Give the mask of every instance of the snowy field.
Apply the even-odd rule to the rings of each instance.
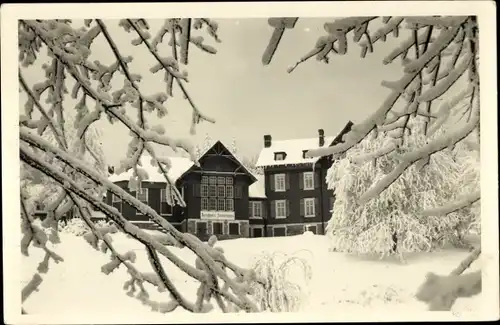
[[[446,274],[456,267],[461,260],[467,256],[467,251],[454,249],[408,257],[408,264],[402,264],[394,260],[363,257],[356,257],[329,251],[326,237],[309,233],[303,235],[277,238],[238,239],[219,242],[215,245],[223,247],[226,255],[231,261],[243,267],[249,267],[254,257],[266,251],[299,256],[306,259],[312,268],[312,278],[307,284],[307,296],[301,311],[317,315],[324,313],[347,312],[352,311],[361,313],[376,310],[384,319],[383,312],[406,311],[412,313],[426,310],[426,306],[418,301],[413,296],[428,270],[440,274]],[[157,318],[166,316],[152,311],[138,301],[126,295],[122,285],[129,278],[123,265],[108,276],[100,271],[102,265],[109,261],[109,256],[95,250],[81,237],[61,233],[62,243],[51,247],[66,260],[62,263],[55,264],[51,260],[49,272],[43,276],[44,280],[37,291],[24,302],[24,307],[29,315],[57,315],[61,317],[85,313],[94,317],[132,314],[136,317],[140,315],[145,320],[149,317]],[[137,254],[136,266],[143,271],[151,271],[144,249],[140,244],[128,238],[122,233],[112,234],[115,247],[121,254],[133,249]],[[187,297],[194,300],[197,282],[180,271],[165,259],[165,267],[172,280]],[[23,285],[31,278],[43,257],[42,250],[30,246],[30,257],[23,257],[22,271]],[[453,308],[454,314],[468,314],[479,307],[482,300],[480,296],[470,299],[459,299]],[[194,254],[187,249],[171,248],[173,252],[194,266]],[[164,300],[167,295],[148,287],[153,299]],[[178,308],[174,313],[186,313],[182,309]],[[475,262],[472,269],[477,268],[480,262]]]

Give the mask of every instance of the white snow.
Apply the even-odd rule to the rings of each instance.
[[[315,314],[321,313],[335,317],[355,313],[360,321],[366,315],[373,312],[381,319],[394,314],[408,313],[406,318],[426,310],[426,306],[412,297],[428,271],[446,275],[459,264],[469,253],[463,250],[445,250],[438,252],[417,254],[407,258],[408,264],[401,264],[395,260],[353,256],[329,251],[327,237],[308,233],[297,236],[270,238],[246,238],[219,242],[216,246],[222,247],[228,259],[243,267],[250,267],[254,257],[264,252],[276,252],[298,256],[307,260],[312,269],[312,278],[307,287],[307,298],[300,312]],[[94,249],[81,237],[61,233],[61,244],[48,246],[64,258],[64,262],[55,265],[51,260],[48,274],[42,274],[43,279],[38,292],[34,292],[23,304],[27,313],[39,317],[55,317],[62,322],[78,315],[80,321],[98,322],[103,319],[125,318],[129,322],[140,322],[167,317],[152,311],[133,298],[126,295],[122,285],[130,278],[123,265],[107,276],[101,272],[101,266],[109,262],[109,256]],[[114,247],[123,254],[132,249],[137,255],[135,266],[142,271],[151,272],[146,252],[140,243],[128,238],[122,233],[111,234]],[[162,258],[165,269],[173,282],[187,298],[194,299],[198,283],[166,260]],[[43,258],[43,250],[30,247],[30,257],[23,257],[21,270],[23,287],[32,277],[39,263]],[[474,311],[480,312],[482,299],[481,295],[468,299],[459,299],[452,309],[455,314],[468,315]],[[195,257],[187,248],[168,247],[171,251],[189,264],[194,265]],[[146,284],[152,299],[163,301],[169,298],[167,294],[158,292]],[[186,312],[179,308],[173,314],[187,318]],[[472,265],[471,269],[477,269],[482,265],[480,260]],[[218,313],[217,307],[212,313]]]
[[[161,158],[166,158],[170,160],[171,166],[168,170],[167,175],[171,181],[171,182],[175,183],[179,177],[183,174],[190,168],[194,165],[193,161],[191,159],[184,157],[158,157]],[[162,173],[160,173],[157,166],[151,165],[151,158],[148,154],[143,154],[140,160],[141,164],[140,168],[146,171],[149,177],[147,181],[152,182],[165,182],[165,178]],[[111,175],[108,179],[112,182],[125,181],[129,181],[133,173],[133,169],[129,169],[127,172],[116,174]]]
[[[265,176],[263,175],[254,175],[257,179],[257,181],[250,185],[249,188],[249,197],[252,198],[266,198],[265,189]]]
[[[271,146],[267,148],[263,148],[260,153],[256,165],[258,167],[263,167],[285,165],[314,163],[319,159],[318,157],[310,158],[303,158],[303,150],[307,150],[320,148],[319,145],[319,140],[317,136],[316,138],[291,139],[289,140],[272,140]],[[332,136],[324,136],[325,144],[323,147],[329,146],[333,141],[336,138]],[[275,161],[275,155],[278,152],[286,152],[286,158],[283,160]]]

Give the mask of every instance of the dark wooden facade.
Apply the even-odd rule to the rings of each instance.
[[[185,209],[178,206],[171,207],[161,199],[162,190],[166,187],[166,182],[143,182],[142,187],[148,189],[147,204],[181,231],[196,234],[201,240],[207,240],[213,233],[220,239],[226,239],[242,237],[263,237],[296,235],[308,230],[318,234],[323,234],[334,203],[334,192],[327,187],[326,175],[333,162],[331,156],[319,158],[314,164],[286,164],[265,167],[263,179],[265,194],[258,197],[249,197],[249,187],[257,180],[219,140],[199,160],[199,166],[193,165],[177,178],[175,185],[182,194],[186,205]],[[119,209],[126,218],[146,229],[154,224],[144,216],[136,213],[135,209],[125,203],[113,201],[112,196],[109,192],[106,197],[107,203]],[[341,132],[329,143],[324,144],[330,146],[342,142],[343,135],[350,131],[353,122],[349,122]],[[128,181],[117,181],[116,184],[128,191]],[[270,136],[265,136],[265,145],[269,146],[271,142]],[[281,179],[277,184],[276,177]],[[277,188],[278,183],[283,189]]]
[[[148,190],[146,203],[179,230],[195,234],[202,240],[207,240],[213,233],[220,239],[244,237],[249,237],[248,196],[248,188],[256,179],[231,153],[221,142],[217,141],[199,160],[200,167],[194,165],[183,173],[176,181],[176,187],[182,194],[186,205],[185,209],[179,206],[170,207],[166,202],[162,202],[162,189],[166,188],[166,182],[143,182],[142,187]],[[126,203],[119,201],[117,197],[113,203],[112,195],[108,192],[107,203],[119,209],[124,217],[145,228],[153,226],[147,217],[137,213],[135,209]],[[136,192],[128,191],[128,181],[119,181],[115,183],[133,195],[139,198]]]
[[[327,171],[332,165],[333,161],[331,156],[321,158],[314,163],[283,164],[275,166],[264,167],[265,179],[265,191],[267,199],[267,206],[268,216],[264,227],[267,236],[287,236],[300,234],[307,230],[317,234],[324,234],[326,224],[330,217],[334,201],[334,191],[327,188],[326,177]],[[331,146],[341,142],[343,135],[350,131],[353,123],[349,122],[331,143],[325,144]],[[271,146],[270,136],[264,136],[265,146]],[[287,153],[279,151],[274,154],[282,155]],[[322,130],[320,130],[320,144],[321,142]],[[282,179],[277,182],[275,178]],[[298,151],[302,148],[294,148]]]

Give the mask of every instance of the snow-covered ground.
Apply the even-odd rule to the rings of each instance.
[[[448,250],[409,257],[407,264],[402,264],[394,260],[351,256],[341,253],[329,252],[327,237],[307,233],[303,235],[277,238],[238,239],[218,242],[230,260],[243,267],[249,266],[253,258],[263,252],[278,252],[300,256],[308,261],[312,269],[312,278],[308,285],[308,298],[301,311],[314,315],[325,313],[339,313],[356,312],[360,321],[364,312],[376,310],[384,320],[384,312],[405,311],[412,313],[426,310],[426,306],[418,301],[413,296],[428,270],[442,275],[449,273],[468,253],[463,250]],[[135,299],[127,296],[123,288],[124,283],[129,277],[123,265],[108,276],[100,271],[102,265],[109,261],[109,254],[104,254],[95,250],[81,237],[61,233],[61,244],[53,246],[54,250],[64,258],[65,262],[55,264],[51,260],[48,274],[43,275],[44,280],[37,291],[25,301],[24,308],[30,315],[58,315],[61,320],[66,315],[74,320],[76,315],[91,315],[97,318],[101,316],[108,318],[113,315],[127,315],[140,316],[145,321],[150,318],[167,317],[152,311]],[[115,247],[121,254],[133,249],[138,254],[136,264],[139,269],[147,271],[151,270],[144,250],[140,244],[128,238],[122,233],[112,234]],[[166,261],[165,267],[172,280],[187,297],[194,300],[197,282]],[[23,257],[22,272],[23,285],[31,278],[43,257],[42,250],[30,246],[30,257]],[[480,306],[482,299],[477,295],[475,298],[458,300],[453,309],[454,313],[469,314]],[[170,248],[173,252],[194,265],[194,256],[188,249]],[[167,295],[150,288],[151,296],[159,301],[164,300]],[[179,307],[175,312],[183,313]]]

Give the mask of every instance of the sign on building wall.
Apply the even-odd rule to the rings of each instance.
[[[205,220],[234,220],[235,218],[235,212],[233,211],[201,211],[200,214],[200,219]]]

